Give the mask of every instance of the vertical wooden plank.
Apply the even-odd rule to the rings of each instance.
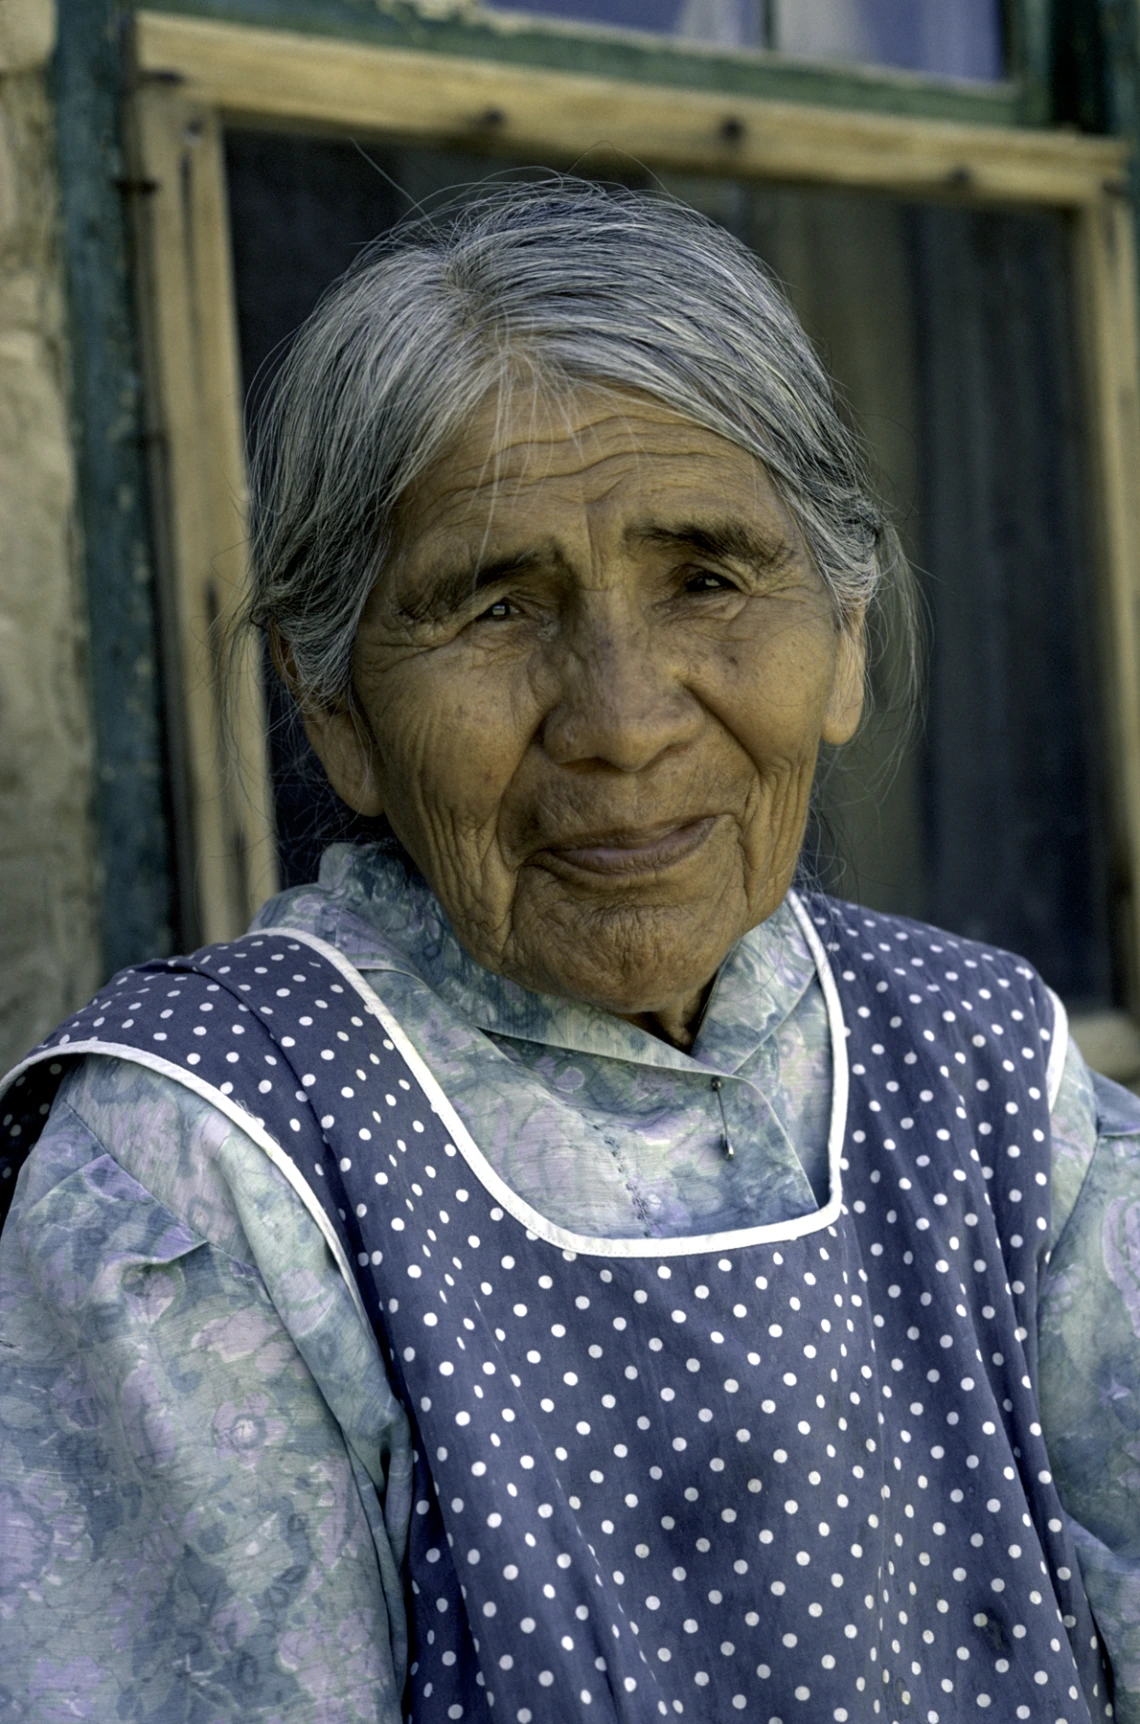
[[[1140,915],[1136,899],[1140,880],[1140,410],[1136,259],[1131,207],[1126,197],[1108,188],[1102,198],[1080,210],[1076,216],[1077,293],[1089,396],[1094,465],[1093,502],[1100,568],[1100,629],[1105,680],[1105,709],[1115,793],[1114,880],[1122,926],[1122,952],[1128,1001],[1134,1011],[1140,1011]]]
[[[216,113],[151,84],[141,90],[135,109],[137,168],[150,184],[143,237],[148,289],[148,374],[155,424],[164,544],[167,629],[175,648],[167,663],[177,683],[182,724],[175,750],[188,833],[191,890],[198,934],[206,942],[228,938],[243,930],[254,910],[277,886],[259,654],[249,645],[228,663],[225,635],[240,599],[246,575],[246,491],[242,444],[241,389],[235,329],[221,128]]]

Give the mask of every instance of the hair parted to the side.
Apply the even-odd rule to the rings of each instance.
[[[252,465],[252,581],[245,621],[274,631],[289,647],[298,695],[304,703],[336,703],[350,692],[354,639],[368,595],[386,567],[400,498],[458,437],[488,395],[504,392],[516,377],[554,399],[586,383],[642,392],[756,456],[763,463],[802,531],[842,623],[864,615],[889,576],[903,582],[903,622],[910,618],[905,562],[896,532],[868,487],[858,446],[837,413],[831,384],[778,285],[757,258],[717,224],[672,198],[552,175],[538,182],[501,182],[402,223],[368,250],[324,298],[296,338],[258,415]]]

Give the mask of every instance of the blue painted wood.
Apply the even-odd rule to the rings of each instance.
[[[154,572],[147,501],[143,407],[130,283],[125,174],[121,140],[122,16],[113,0],[59,0],[58,48],[53,69],[72,364],[72,401],[90,633],[88,669],[97,760],[96,810],[101,876],[101,923],[104,970],[109,975],[123,966],[173,949],[171,840],[165,765]]]

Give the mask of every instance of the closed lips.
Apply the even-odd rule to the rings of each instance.
[[[709,815],[679,824],[662,824],[638,831],[625,830],[585,836],[567,844],[547,846],[534,857],[535,861],[553,859],[587,871],[616,874],[635,873],[666,866],[684,860],[698,849],[712,830],[717,817]]]

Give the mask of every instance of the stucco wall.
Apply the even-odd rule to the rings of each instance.
[[[84,674],[83,610],[67,394],[56,181],[44,68],[52,47],[54,20],[51,0],[0,0],[0,1069],[8,1065],[99,982],[91,802],[92,753]]]

